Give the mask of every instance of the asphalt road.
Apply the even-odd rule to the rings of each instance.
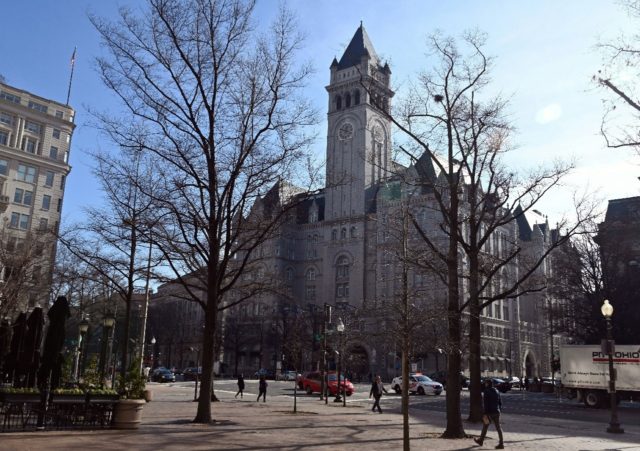
[[[599,426],[609,421],[609,409],[596,409],[588,408],[575,400],[559,399],[552,394],[521,392],[516,390],[502,394],[503,410],[504,415],[519,415],[533,417],[566,419],[566,418]],[[410,408],[413,413],[418,415],[422,412],[432,414],[438,412],[445,412],[446,392],[439,396],[426,396],[410,395]],[[640,403],[622,402],[619,407],[619,418],[622,424],[640,424]],[[269,381],[267,397],[288,397],[292,399],[294,394],[293,382]],[[347,398],[347,403],[369,403],[369,384],[356,384],[356,391],[353,396]],[[400,409],[401,396],[394,393],[388,386],[389,394],[383,397],[381,402],[383,409]],[[237,388],[235,380],[215,380],[215,389],[228,393],[236,394]],[[297,400],[302,406],[306,403],[320,403],[319,394],[308,395],[298,390]],[[246,380],[245,397],[257,397],[258,387],[258,380]],[[194,390],[194,382],[176,382],[171,385],[185,392]],[[463,415],[468,412],[469,400],[469,394],[467,390],[463,390],[461,404]],[[329,397],[329,402],[333,403],[333,398]]]

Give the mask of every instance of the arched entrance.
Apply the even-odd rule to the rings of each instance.
[[[369,356],[367,350],[361,345],[354,345],[347,350],[345,372],[356,382],[368,381],[370,371]]]
[[[535,359],[533,355],[530,351],[527,351],[525,359],[525,369],[526,377],[529,378],[536,376],[535,371],[536,373],[536,364]]]

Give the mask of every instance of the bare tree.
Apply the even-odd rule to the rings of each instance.
[[[46,270],[52,266],[55,240],[55,236],[49,228],[44,228],[23,233],[5,226],[0,233],[0,277],[2,281],[0,285],[0,317],[11,316],[17,311],[24,310],[28,304],[35,302],[47,302],[50,277]]]
[[[214,344],[223,297],[238,283],[257,246],[266,241],[286,210],[277,207],[286,204],[296,191],[278,181],[296,179],[302,168],[309,138],[304,132],[304,126],[315,121],[315,113],[298,93],[310,71],[307,65],[296,67],[295,60],[302,41],[292,15],[282,8],[268,32],[258,35],[252,22],[254,2],[242,0],[219,2],[211,0],[148,0],[144,14],[139,15],[123,8],[117,24],[91,17],[110,58],[98,59],[98,68],[105,85],[121,100],[125,113],[117,117],[99,114],[105,132],[119,145],[137,147],[156,158],[157,177],[164,185],[153,194],[157,211],[171,219],[162,229],[154,231],[154,241],[165,256],[178,281],[183,282],[186,274],[199,276],[207,298],[191,297],[205,310],[205,326],[203,334],[203,381],[195,422],[211,422],[211,389],[213,377]],[[277,189],[269,196],[266,189],[276,183]],[[184,282],[186,293],[192,293],[193,287]]]
[[[125,314],[124,335],[121,344],[121,374],[123,380],[129,365],[131,310],[135,290],[149,277],[149,268],[159,265],[157,259],[151,261],[148,247],[141,244],[149,238],[149,228],[157,223],[157,219],[151,198],[144,195],[140,185],[140,181],[152,179],[142,174],[150,168],[145,163],[142,154],[125,150],[121,155],[95,153],[96,166],[93,171],[100,183],[106,198],[106,205],[99,207],[88,207],[86,223],[74,225],[60,235],[60,241],[76,258],[80,260],[95,274],[99,275],[99,279],[104,286],[111,286],[126,306]]]
[[[640,155],[640,103],[637,99],[639,94],[639,85],[635,76],[629,76],[629,71],[637,67],[640,62],[640,34],[634,34],[630,36],[623,34],[613,41],[599,44],[605,59],[604,67],[594,75],[593,80],[608,95],[604,100],[605,109],[601,125],[601,132],[608,148],[630,148]],[[634,18],[640,18],[640,3],[636,0],[624,0],[620,2],[625,6],[630,16]]]
[[[400,147],[416,171],[406,171],[405,183],[414,184],[416,193],[431,193],[433,209],[440,217],[435,232],[431,221],[426,225],[413,216],[412,223],[425,244],[428,258],[420,258],[414,263],[437,275],[448,289],[449,348],[448,353],[447,427],[444,437],[464,437],[460,414],[459,397],[462,320],[464,310],[469,312],[469,346],[471,381],[471,401],[470,420],[479,422],[482,412],[480,386],[480,311],[498,300],[517,297],[528,292],[545,289],[544,279],[537,278],[540,267],[552,250],[578,231],[581,222],[593,216],[593,206],[584,199],[578,200],[578,220],[571,223],[564,221],[557,227],[569,227],[566,234],[551,241],[539,252],[527,252],[517,236],[516,221],[535,206],[549,190],[556,186],[572,166],[558,162],[548,168],[541,168],[521,176],[504,166],[503,156],[509,149],[508,139],[511,129],[505,114],[506,102],[498,97],[488,98],[482,93],[489,83],[491,61],[483,52],[485,36],[477,32],[465,34],[463,50],[453,38],[434,36],[429,40],[439,65],[421,75],[407,99],[388,116],[408,137],[408,144]],[[462,280],[467,281],[468,293],[461,293],[460,287]]]

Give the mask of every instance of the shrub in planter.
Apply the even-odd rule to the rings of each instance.
[[[8,387],[0,389],[0,402],[7,403],[32,402],[38,401],[40,398],[40,391],[36,388],[19,388]]]
[[[121,398],[115,406],[113,416],[113,427],[121,429],[138,429],[142,418],[142,411],[145,403],[144,394],[146,381],[140,370],[140,360],[134,360],[126,374],[125,378],[120,377],[118,381],[118,390]]]

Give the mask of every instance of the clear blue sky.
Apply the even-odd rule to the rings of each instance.
[[[616,2],[603,0],[517,2],[513,1],[468,1],[444,2],[440,0],[390,1],[338,0],[293,0],[288,4],[298,15],[300,28],[307,34],[306,55],[315,65],[316,73],[309,83],[307,94],[323,113],[327,108],[325,87],[329,76],[328,68],[334,56],[340,57],[362,19],[379,55],[389,60],[395,85],[401,88],[411,76],[428,63],[425,56],[425,36],[437,29],[456,35],[469,28],[477,28],[489,34],[488,52],[497,58],[493,75],[494,89],[512,98],[512,117],[517,130],[515,142],[518,146],[516,164],[525,167],[537,166],[557,156],[574,157],[580,167],[568,181],[572,187],[597,189],[604,199],[639,195],[638,163],[630,152],[606,150],[598,132],[602,110],[599,91],[591,84],[591,77],[601,65],[601,57],[595,46],[599,39],[607,39],[633,27],[625,12]],[[77,113],[77,125],[70,159],[73,169],[68,182],[63,214],[65,220],[80,219],[83,206],[94,203],[100,195],[91,174],[88,150],[110,147],[88,123],[87,107],[107,110],[117,108],[93,68],[93,59],[101,51],[98,38],[87,18],[88,11],[106,17],[115,17],[118,5],[140,5],[144,1],[27,0],[20,2],[5,1],[0,35],[1,73],[9,84],[64,103],[68,83],[70,59],[74,46],[78,47],[71,102]],[[256,20],[267,23],[277,8],[277,1],[259,0]],[[567,194],[557,193],[544,204],[552,215],[567,207]],[[325,154],[325,123],[320,126],[315,147],[320,154]]]

